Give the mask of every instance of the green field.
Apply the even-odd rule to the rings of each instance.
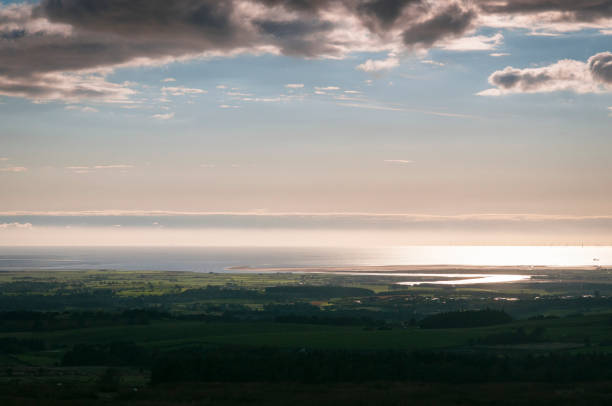
[[[211,395],[211,405],[220,399],[226,404],[246,404],[277,399],[264,390],[253,389],[249,398],[226,396],[238,387],[249,388],[241,371],[270,372],[264,387],[272,388],[280,377],[273,373],[274,368],[287,369],[287,379],[299,390],[307,389],[299,364],[304,361],[315,378],[334,381],[320,387],[329,392],[323,399],[341,395],[353,405],[363,399],[342,395],[348,386],[353,392],[358,387],[332,382],[355,381],[354,371],[381,371],[385,385],[396,385],[395,379],[414,386],[416,380],[428,382],[429,389],[420,392],[412,387],[410,393],[420,393],[424,399],[435,399],[436,388],[461,379],[480,383],[472,388],[489,393],[501,390],[485,383],[491,373],[495,382],[506,379],[528,385],[529,380],[563,384],[565,371],[575,379],[586,368],[605,381],[612,366],[612,304],[608,270],[593,271],[586,275],[571,270],[561,280],[556,269],[545,282],[451,287],[427,285],[410,287],[394,285],[401,278],[384,276],[273,273],[203,274],[184,272],[131,272],[95,270],[89,271],[0,272],[0,389],[1,404],[37,404],[41,396],[62,405],[79,404],[83,401],[149,404],[172,404],[172,387],[152,383],[152,375],[159,376],[159,362],[184,365],[183,393],[200,397],[199,387],[185,382],[201,379]],[[426,328],[423,322],[444,314],[447,320],[473,318],[474,327],[461,326]],[[423,363],[425,375],[416,375],[400,365],[391,368],[387,362],[403,358]],[[598,378],[588,377],[595,401],[608,398]],[[212,372],[195,368],[189,360],[210,360]],[[457,387],[447,386],[457,399],[480,399],[472,393],[458,394]],[[564,396],[550,396],[533,389],[534,396],[559,403]],[[487,321],[486,315],[504,315],[508,321]],[[296,402],[323,400],[298,396]],[[391,397],[388,404],[404,404],[396,397]],[[211,387],[210,379],[225,382]],[[538,358],[547,364],[538,369]],[[161,381],[173,378],[166,372]]]

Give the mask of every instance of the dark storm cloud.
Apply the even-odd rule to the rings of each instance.
[[[283,54],[309,57],[315,57],[322,54],[333,54],[334,50],[325,40],[325,34],[333,28],[332,24],[328,22],[311,19],[313,20],[275,21],[266,20],[253,22],[262,35],[273,37],[272,42],[276,43],[280,48]]]
[[[72,75],[56,76],[61,73],[108,70],[123,64],[128,64],[140,58],[151,63],[198,54],[209,51],[222,53],[258,45],[252,33],[233,19],[233,2],[208,0],[155,1],[135,0],[45,0],[35,6],[10,6],[0,10],[0,48],[0,94],[11,96],[46,99],[75,99],[124,100],[131,91],[118,89],[116,85],[96,78],[93,86],[88,86],[82,79]]]
[[[296,11],[311,12],[311,13],[335,4],[341,3],[341,0],[256,0],[260,3],[269,7],[282,7],[288,10]]]
[[[127,63],[137,58],[153,58],[176,57],[208,50],[223,50],[252,45],[249,36],[230,19],[231,6],[217,6],[215,1],[194,1],[166,2],[135,0],[130,1],[118,0],[47,0],[32,10],[32,18],[46,19],[54,24],[61,24],[69,29],[70,33],[54,32],[30,32],[25,30],[18,40],[0,43],[0,74],[22,77],[40,73],[87,70]]]
[[[302,20],[276,21],[245,21],[235,16],[235,5],[239,1],[195,0],[161,1],[141,0],[45,0],[31,10],[30,20],[39,19],[65,26],[70,33],[31,32],[23,28],[18,30],[0,31],[1,36],[19,40],[0,43],[0,74],[16,77],[25,77],[35,74],[65,71],[76,71],[109,67],[127,63],[139,58],[159,59],[179,57],[207,52],[228,53],[241,49],[250,49],[265,45],[278,47],[283,52],[294,55],[316,56],[320,50],[326,49],[321,41],[326,39],[314,34],[329,30],[331,23],[313,18],[308,23]],[[8,23],[24,24],[22,13],[18,15],[3,16]]]
[[[104,33],[116,34],[128,36],[133,39],[143,37],[158,39],[165,36],[182,37],[199,36],[204,40],[227,41],[231,40],[236,29],[231,22],[230,18],[233,8],[233,2],[212,0],[192,0],[170,1],[142,0],[43,0],[39,6],[34,10],[34,15],[46,17],[54,22],[65,23],[82,30]]]
[[[444,13],[428,19],[432,11],[430,4],[422,0],[184,0],[167,1],[147,0],[43,0],[35,5],[1,6],[0,14],[0,95],[36,98],[116,98],[125,99],[126,92],[117,92],[116,85],[98,80],[95,86],[83,89],[83,81],[74,76],[63,76],[57,85],[58,74],[67,74],[109,71],[118,66],[130,64],[152,64],[205,54],[224,55],[239,52],[275,49],[282,54],[305,57],[340,56],[355,50],[388,50],[387,33],[407,30],[406,38],[417,36],[412,42],[430,46],[440,39],[462,34],[469,25],[466,12],[454,3]],[[368,30],[374,35],[364,43],[366,35],[334,35],[336,30]],[[345,20],[353,21],[343,27]]]
[[[461,35],[470,27],[476,17],[476,13],[472,10],[462,8],[455,3],[438,14],[435,15],[429,19],[413,25],[404,31],[403,36],[404,43],[407,45],[421,44],[425,46],[430,46],[441,39]]]
[[[374,16],[386,26],[388,26],[395,22],[401,13],[403,9],[407,4],[421,2],[418,0],[375,0],[362,4],[360,8],[363,12]]]
[[[397,23],[400,18],[407,8],[410,8],[412,12],[404,16],[407,23],[421,15],[429,11],[430,7],[421,0],[374,0],[363,2],[357,6],[356,10],[364,23],[369,29],[379,32],[387,30]]]
[[[430,10],[431,6],[427,4],[424,0],[256,0],[260,3],[272,7],[281,7],[286,10],[291,11],[314,15],[321,11],[341,7],[348,16],[353,15],[357,16],[367,28],[378,33],[390,29],[398,20],[408,6],[414,6],[418,9],[417,14],[423,14]],[[414,16],[406,16],[411,20]]]
[[[7,40],[20,38],[25,36],[27,32],[23,29],[12,29],[14,30],[0,31],[0,39],[4,39]]]
[[[594,78],[600,81],[608,84],[612,84],[612,52],[603,52],[593,56],[589,58],[588,63],[589,68]]]
[[[509,0],[505,1],[493,0],[479,0],[478,3],[483,12],[491,14],[535,14],[545,12],[558,12],[562,14],[558,17],[560,21],[572,21],[591,22],[606,18],[612,17],[612,0]]]
[[[568,0],[498,1],[478,0],[137,0],[43,0],[35,5],[23,4],[0,6],[0,94],[21,97],[73,98],[84,97],[124,99],[128,92],[120,92],[115,85],[96,78],[93,86],[87,86],[82,79],[84,74],[109,72],[116,67],[131,64],[157,64],[200,55],[228,55],[240,52],[273,52],[302,57],[339,57],[355,51],[401,51],[401,47],[432,47],[441,42],[462,36],[474,28],[479,14],[561,12],[564,19],[588,21],[611,15],[611,0],[572,1]],[[608,81],[607,66],[594,61],[593,68],[601,81]],[[64,75],[57,85],[58,74]]]

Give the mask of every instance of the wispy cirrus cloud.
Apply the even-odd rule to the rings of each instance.
[[[25,172],[29,169],[27,167],[21,166],[10,166],[6,167],[0,167],[0,172],[17,173]]]
[[[67,166],[64,168],[75,173],[88,173],[100,170],[125,170],[134,168],[134,165],[124,164],[100,164],[96,165],[83,165]]]
[[[111,164],[109,165],[96,165],[92,167],[95,169],[127,169],[135,167],[133,165],[119,164]]]
[[[475,119],[480,117],[472,115],[457,113],[419,109],[393,105],[375,104],[365,100],[361,102],[338,102],[337,104],[341,106],[354,108],[358,108],[370,110],[375,110],[399,112],[410,113],[417,113],[437,116],[454,118]]]
[[[415,162],[411,160],[399,159],[387,159],[382,162],[393,164],[406,165],[414,163]]]
[[[126,103],[136,92],[127,85],[108,82],[103,75],[99,75],[59,72],[51,73],[43,73],[30,77],[16,76],[12,77],[0,75],[0,95],[25,98],[37,101],[48,101],[59,100],[71,102],[77,102],[81,100],[91,100],[110,103]]]
[[[403,218],[407,221],[419,221],[472,220],[519,221],[554,221],[558,220],[567,221],[608,220],[612,221],[612,214],[589,215],[525,213],[486,213],[436,214],[401,212],[338,211],[320,212],[296,211],[270,211],[262,209],[257,209],[242,211],[196,211],[174,210],[109,210],[40,211],[22,210],[8,210],[0,211],[0,217],[27,216],[54,217],[104,217],[127,216],[147,217],[156,216],[245,216],[268,217],[286,216],[331,217],[381,217],[394,219]]]
[[[95,108],[88,106],[69,105],[65,107],[66,110],[79,111],[86,113],[90,113],[99,112],[99,110]]]
[[[29,223],[25,223],[14,222],[10,223],[0,223],[0,229],[31,229],[33,224]]]
[[[189,88],[182,86],[172,86],[170,87],[164,87],[161,89],[163,94],[166,95],[179,96],[204,94],[208,92],[202,89],[196,88]]]
[[[423,233],[440,236],[440,231],[445,237],[450,233],[478,233],[482,236],[506,239],[509,233],[515,233],[524,239],[526,235],[540,241],[575,241],[576,234],[602,243],[612,241],[612,215],[599,215],[585,216],[521,213],[500,214],[473,213],[450,215],[403,213],[349,212],[267,212],[263,211],[229,212],[133,211],[104,211],[50,212],[0,212],[0,224],[6,224],[5,228],[17,228],[16,224],[29,224],[28,228],[34,228],[38,230],[76,228],[97,230],[102,228],[111,229],[120,224],[122,230],[153,230],[161,227],[165,230],[276,230],[346,230],[350,231],[367,230],[415,232],[417,238],[413,241],[418,242]],[[504,231],[500,237],[499,230]]]
[[[445,63],[440,62],[432,60],[426,59],[422,59],[424,60],[420,60],[421,63],[430,65],[435,66],[441,67],[445,66]]]
[[[504,37],[500,32],[491,36],[478,35],[474,36],[466,36],[454,39],[440,45],[442,49],[454,51],[487,51],[496,49],[503,44]]]
[[[169,113],[161,113],[152,115],[151,117],[158,120],[169,120],[175,117],[175,113],[173,112]]]

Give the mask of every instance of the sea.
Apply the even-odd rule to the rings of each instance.
[[[449,265],[468,266],[530,266],[573,267],[589,266],[598,267],[612,266],[612,246],[403,246],[399,247],[365,248],[315,248],[311,247],[293,248],[249,247],[0,247],[0,271],[39,270],[149,270],[211,272],[235,272],[234,267],[266,268],[343,267],[400,265],[421,266]]]

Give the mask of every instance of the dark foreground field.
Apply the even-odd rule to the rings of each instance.
[[[611,381],[592,383],[566,384],[518,383],[441,384],[379,381],[358,384],[352,383],[328,384],[272,383],[185,383],[143,388],[138,393],[127,387],[112,393],[97,391],[95,387],[82,386],[67,389],[50,386],[32,385],[3,386],[0,400],[3,405],[52,405],[73,406],[86,404],[91,405],[154,405],[158,406],[175,405],[291,405],[299,406],[372,405],[536,405],[609,405],[612,401]]]
[[[612,403],[612,287],[609,270],[596,270],[541,273],[538,283],[452,287],[427,286],[399,287],[394,277],[341,275],[254,274],[236,275],[150,272],[84,271],[80,272],[0,272],[0,405],[51,405],[114,404],[159,405],[181,404],[274,405],[301,405],[506,404],[603,405]]]

